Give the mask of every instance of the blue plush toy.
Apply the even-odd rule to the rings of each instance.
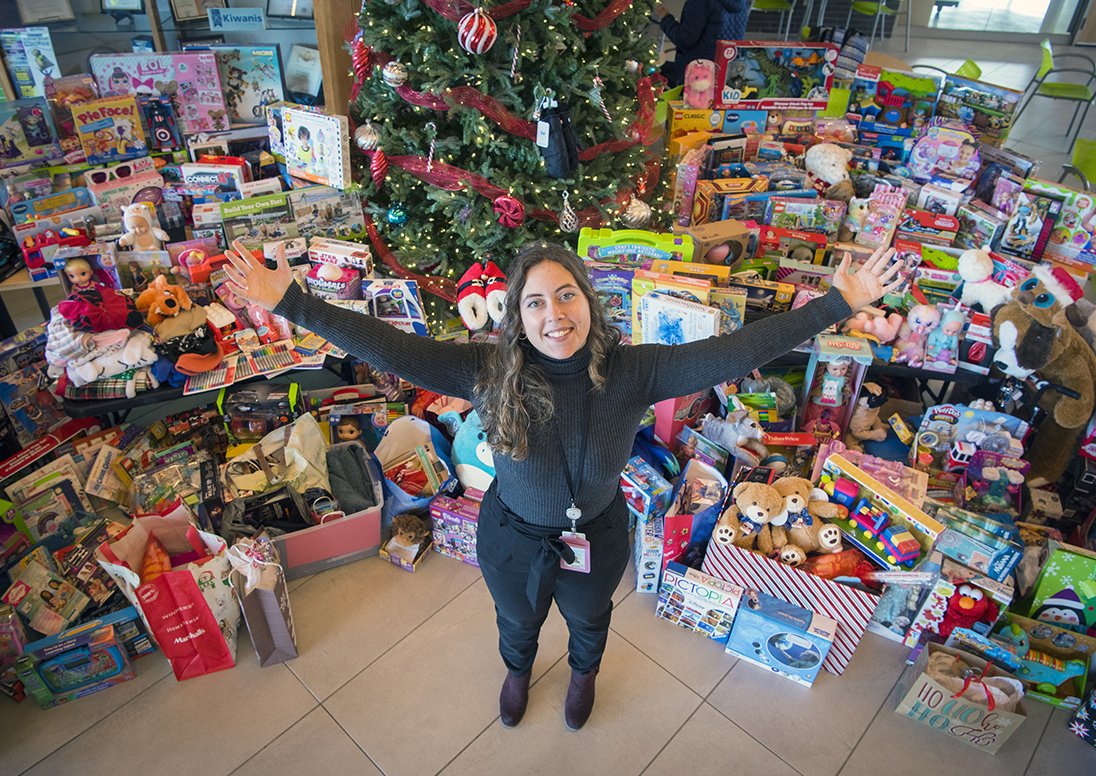
[[[473,410],[463,420],[456,411],[445,412],[438,416],[454,436],[452,447],[452,459],[455,465],[457,478],[463,487],[486,491],[495,477],[495,471],[492,452],[486,440],[486,436],[477,413]]]

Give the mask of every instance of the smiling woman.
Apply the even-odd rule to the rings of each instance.
[[[381,371],[391,371],[428,390],[470,400],[478,412],[494,455],[496,477],[484,495],[479,514],[476,555],[495,604],[501,657],[508,670],[500,696],[500,716],[505,727],[516,725],[524,714],[540,629],[554,600],[568,625],[571,680],[564,708],[565,723],[572,731],[585,725],[594,704],[594,682],[606,643],[612,606],[611,599],[630,557],[626,507],[618,483],[639,424],[650,404],[737,378],[782,354],[899,285],[901,262],[890,263],[894,251],[879,251],[852,275],[848,253],[835,274],[831,293],[796,310],[767,318],[730,334],[676,346],[648,344],[625,348],[607,321],[579,257],[563,246],[536,244],[522,249],[509,263],[509,284],[497,344],[449,344],[405,333],[374,318],[337,308],[309,296],[294,282],[281,248],[273,271],[238,244],[226,269],[235,293],[317,333]]]

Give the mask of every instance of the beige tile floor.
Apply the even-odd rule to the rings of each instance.
[[[821,674],[813,689],[802,688],[723,654],[715,644],[653,618],[654,597],[632,593],[630,572],[620,586],[594,714],[582,732],[569,733],[561,720],[568,675],[565,627],[554,611],[545,624],[528,713],[518,729],[504,730],[497,719],[497,692],[502,676],[490,599],[477,570],[434,553],[411,575],[373,557],[290,584],[301,657],[284,665],[260,669],[248,640],[242,636],[235,669],[178,684],[159,655],[139,660],[135,681],[44,713],[29,701],[16,705],[0,698],[0,775],[69,773],[111,776],[152,773],[267,776],[283,774],[599,774],[758,774],[819,776],[884,774],[1076,776],[1096,774],[1096,751],[1068,733],[1065,713],[1031,702],[1028,719],[996,757],[973,751],[893,713],[905,652],[895,644],[868,634],[844,676]],[[1038,59],[1035,46],[915,41],[910,59],[951,69],[969,55],[982,64],[988,80],[1022,88]],[[1011,145],[1042,159],[1045,177],[1056,178],[1065,156],[1065,116],[1037,102],[1018,124]],[[33,300],[7,295],[16,321],[35,323]]]

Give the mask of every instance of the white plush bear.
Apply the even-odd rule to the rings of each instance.
[[[817,191],[827,199],[834,199],[848,202],[855,193],[847,167],[853,156],[851,151],[833,143],[819,143],[808,149],[804,158],[804,165],[812,185]]]
[[[990,313],[994,308],[1005,303],[1009,299],[1010,290],[992,279],[994,264],[988,248],[981,249],[968,249],[961,254],[958,261],[958,273],[963,280],[961,303],[969,307],[979,305],[986,314]]]

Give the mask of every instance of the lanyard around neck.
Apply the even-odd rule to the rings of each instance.
[[[560,430],[560,424],[557,417],[556,421],[553,425],[553,431],[559,452],[565,479],[571,499],[571,505],[565,512],[572,525],[572,532],[576,530],[578,521],[582,516],[582,512],[576,503],[584,471],[592,411],[592,402],[590,397],[586,397],[578,451],[577,465],[577,477],[573,476]],[[560,407],[556,407],[556,412],[560,411]]]

